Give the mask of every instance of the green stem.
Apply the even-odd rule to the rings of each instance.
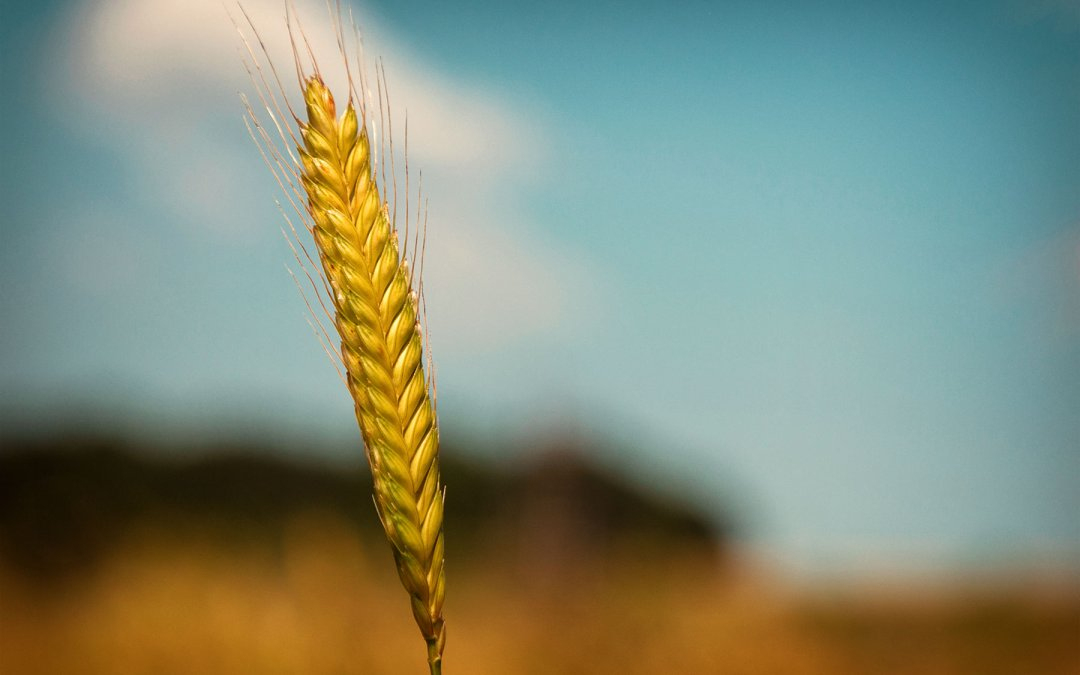
[[[430,670],[430,675],[442,675],[441,653],[439,653],[437,641],[432,640],[427,642],[428,650],[428,662]]]

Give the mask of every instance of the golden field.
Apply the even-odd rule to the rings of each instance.
[[[515,673],[685,673],[765,674],[925,673],[932,674],[1080,673],[1080,602],[1075,595],[1002,589],[966,592],[850,593],[842,600],[788,590],[736,569],[721,573],[711,559],[690,555],[676,559],[630,547],[607,560],[573,568],[505,562],[488,553],[449,567],[447,672],[477,675]],[[145,529],[134,533],[87,572],[42,584],[9,569],[0,576],[0,672],[24,675],[84,673],[247,675],[252,673],[367,674],[419,673],[425,670],[423,642],[413,622],[385,546],[366,545],[349,525],[330,514],[311,513],[290,519],[276,547],[230,544],[192,532]]]
[[[792,585],[745,554],[740,511],[734,504],[727,526],[634,480],[594,464],[587,448],[562,448],[536,454],[533,461],[504,468],[447,460],[447,645],[444,672],[474,675],[721,673],[727,675],[784,674],[1080,675],[1080,585],[1067,572],[1054,579],[1018,574],[1004,580],[941,578],[913,586],[888,575],[875,584]],[[259,674],[394,675],[426,672],[425,650],[371,502],[370,477],[355,464],[332,466],[283,459],[261,445],[204,447],[201,454],[172,454],[111,439],[74,438],[6,444],[0,455],[0,675],[248,675]]]

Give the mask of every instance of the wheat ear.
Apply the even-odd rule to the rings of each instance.
[[[366,106],[371,92],[365,87],[362,49],[358,43],[355,65],[347,55],[340,5],[330,7],[348,82],[349,100],[341,117],[297,18],[295,27],[315,72],[306,74],[294,29],[295,10],[288,3],[286,19],[299,84],[303,91],[306,120],[293,110],[264,42],[243,7],[238,6],[269,68],[266,72],[240,24],[233,19],[249,58],[244,62],[270,125],[265,124],[245,96],[248,129],[291,207],[305,223],[316,244],[318,263],[313,260],[286,211],[281,209],[293,237],[286,236],[300,266],[306,271],[319,307],[331,318],[340,337],[340,372],[351,394],[372,473],[375,507],[392,548],[401,581],[410,596],[413,615],[427,643],[427,656],[431,675],[441,675],[446,630],[442,613],[445,591],[443,519],[444,494],[438,465],[439,439],[434,397],[422,364],[426,344],[418,317],[421,305],[413,286],[423,293],[422,280],[411,275],[387,204],[380,195]],[[332,341],[301,287],[318,334],[325,347]],[[389,111],[384,72],[379,84],[379,113],[386,113],[389,136]],[[296,122],[300,137],[280,120],[290,117]],[[422,275],[424,247],[413,241],[413,257],[419,249]],[[323,290],[333,310],[332,316],[323,299]],[[406,156],[406,205],[409,192]],[[381,165],[385,184],[386,160]]]
[[[408,265],[399,253],[398,237],[379,194],[371,164],[369,135],[350,101],[342,117],[337,116],[334,98],[318,74],[308,77],[304,92],[307,120],[300,123],[303,145],[298,148],[302,165],[300,175],[322,268],[330,287],[348,388],[355,402],[355,410],[373,476],[376,508],[393,550],[400,579],[410,596],[413,614],[426,641],[431,674],[440,673],[446,631],[442,614],[445,586],[443,520],[444,492],[440,485],[438,461],[439,436],[433,405],[422,363],[424,345],[419,321],[417,296],[411,291]]]

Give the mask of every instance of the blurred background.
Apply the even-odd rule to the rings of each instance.
[[[441,3],[408,0],[351,5],[369,58],[384,60],[399,154],[407,110],[413,223],[419,170],[430,206],[424,279],[444,441],[449,579],[447,673],[1080,673],[1080,6],[1074,0],[821,3]],[[287,265],[301,274],[281,233],[280,192],[245,129],[239,92],[252,94],[230,6],[214,0],[51,0],[0,7],[0,115],[4,128],[0,186],[0,671],[14,673],[423,673],[423,650],[376,519],[351,401],[313,331]],[[282,1],[244,0],[277,65],[291,66]],[[336,61],[325,3],[296,0],[296,9],[324,64]]]

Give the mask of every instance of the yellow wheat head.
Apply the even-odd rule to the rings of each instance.
[[[275,93],[260,62],[268,59],[264,46],[260,60],[249,46],[252,77],[264,108],[262,117],[249,105],[249,129],[314,241],[318,262],[316,266],[302,240],[296,242],[297,259],[312,261],[330,303],[327,312],[339,336],[341,373],[355,404],[355,412],[373,477],[376,509],[392,549],[400,579],[409,596],[414,618],[427,643],[430,672],[440,674],[445,638],[443,607],[445,590],[443,519],[444,494],[439,474],[439,436],[433,397],[423,363],[425,350],[418,295],[392,219],[393,208],[382,198],[372,157],[372,145],[363,93],[356,95],[350,70],[348,101],[340,115],[334,99],[314,61],[306,72],[294,39],[294,55],[304,103],[303,115],[294,114],[271,61],[267,66],[278,86]],[[283,126],[278,119],[290,117],[294,126]],[[339,46],[344,45],[338,21]],[[279,145],[269,127],[276,128]]]

